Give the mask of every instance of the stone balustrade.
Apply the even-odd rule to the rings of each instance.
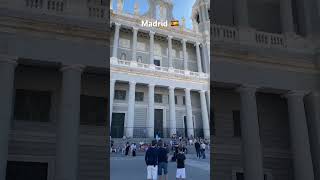
[[[191,78],[197,80],[197,79],[206,80],[209,78],[209,74],[190,71],[178,69],[171,68],[159,66],[156,66],[152,64],[138,63],[140,62],[133,61],[123,60],[112,57],[110,61],[110,66],[117,67],[122,67],[133,68],[138,69],[142,71],[151,71],[163,73],[169,73],[177,77],[182,77]]]

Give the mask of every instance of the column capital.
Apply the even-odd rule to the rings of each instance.
[[[113,84],[117,81],[115,79],[111,79],[110,82],[111,83]]]
[[[7,56],[0,55],[0,64],[3,64],[1,63],[6,64],[10,64],[16,66],[18,64],[16,59],[18,58],[15,58]]]
[[[171,35],[169,35],[168,34],[167,39],[172,40],[173,36]]]
[[[78,64],[73,64],[71,65],[65,65],[59,70],[63,72],[63,71],[70,70],[75,70],[81,72],[82,72],[85,67],[84,65]]]
[[[185,88],[185,90],[184,88],[185,92],[190,92],[191,90],[191,88]]]
[[[195,42],[194,45],[196,47],[200,47],[201,43],[199,42]]]
[[[132,27],[133,31],[138,31],[139,29],[140,28],[134,26]]]
[[[310,92],[306,91],[303,91],[294,90],[290,91],[285,94],[284,95],[285,98],[290,98],[294,97],[298,98],[302,98]]]
[[[168,89],[171,90],[175,90],[175,87],[173,86],[168,86]]]
[[[155,34],[155,32],[153,31],[149,31],[149,35],[150,35],[154,36]]]
[[[129,85],[136,85],[136,82],[134,81],[129,81]]]
[[[259,87],[250,85],[244,85],[242,86],[241,86],[236,89],[238,93],[239,92],[242,93],[243,92],[256,93],[256,92]]]
[[[121,25],[121,23],[115,22],[115,26],[118,27],[122,26]]]
[[[199,90],[199,93],[202,93],[204,94],[208,91],[204,90]]]
[[[184,45],[187,41],[187,39],[182,39],[181,41]]]
[[[154,83],[150,83],[149,82],[148,87],[155,87],[155,84]]]
[[[311,94],[309,95],[316,97],[320,97],[320,92],[318,91],[313,91],[309,93]]]

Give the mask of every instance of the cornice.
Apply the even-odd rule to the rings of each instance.
[[[107,25],[105,29],[98,29],[73,25],[62,22],[58,22],[42,21],[32,19],[28,19],[20,17],[10,17],[6,16],[8,17],[0,17],[0,26],[1,28],[12,29],[12,31],[16,32],[17,31],[26,31],[46,33],[51,33],[55,34],[64,35],[68,37],[75,37],[96,40],[100,40],[105,41],[109,39],[109,37],[108,39],[110,33],[108,32],[107,27]]]

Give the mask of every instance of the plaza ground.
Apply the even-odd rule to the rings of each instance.
[[[144,156],[138,156],[134,157],[130,156],[126,157],[122,156],[111,156],[110,164],[111,168],[110,174],[111,180],[125,179],[132,180],[142,180],[146,179],[146,166],[144,160]],[[188,180],[210,180],[210,158],[207,153],[207,159],[197,159],[194,154],[187,154],[186,165],[186,172]],[[170,180],[175,179],[176,167],[176,162],[168,162],[168,179]]]

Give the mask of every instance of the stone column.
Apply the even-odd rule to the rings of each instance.
[[[133,28],[133,36],[132,51],[132,61],[136,61],[137,60],[136,56],[136,52],[137,40],[138,28],[134,27]]]
[[[148,117],[149,117],[147,122],[147,126],[148,130],[147,129],[148,136],[149,138],[153,138],[154,136],[154,93],[155,85],[153,84],[149,84],[148,87],[149,87],[148,98]]]
[[[109,100],[110,104],[110,128],[111,130],[112,120],[113,104],[114,96],[115,84],[116,80],[112,79],[110,81],[110,102]]]
[[[309,118],[308,120],[310,124],[308,127],[310,127],[309,131],[310,139],[311,151],[313,163],[314,165],[315,179],[320,179],[320,93],[318,92],[313,92],[307,96],[307,102],[306,111],[308,111]]]
[[[134,114],[135,106],[135,90],[136,82],[131,81],[130,83],[129,81],[129,89],[128,106],[128,114],[126,126],[126,137],[133,137],[134,119],[135,112]]]
[[[294,34],[295,32],[293,20],[292,7],[292,0],[282,0],[280,1],[281,15],[282,29],[282,33],[287,34]]]
[[[308,134],[308,130],[303,99],[305,94],[304,92],[289,92],[286,96],[288,103],[289,121],[291,136],[291,148],[293,156],[294,179],[298,179],[305,180],[307,179],[314,180],[313,167],[310,149],[309,139]]]
[[[191,98],[190,90],[191,89],[187,88],[185,90],[185,98],[186,104],[187,120],[187,134],[189,138],[192,135],[194,138],[194,131],[192,115],[192,111]]]
[[[113,43],[113,50],[112,57],[117,58],[117,53],[119,38],[119,33],[121,24],[117,23],[115,23],[115,33]]]
[[[81,65],[70,65],[62,68],[62,77],[61,96],[60,117],[57,123],[57,134],[56,157],[56,169],[55,180],[78,180],[78,163],[79,135],[80,113],[80,104],[81,82],[81,77],[82,71],[84,67]]]
[[[154,38],[155,32],[151,31],[149,32],[150,38],[150,51],[149,64],[153,65],[154,63]]]
[[[262,150],[259,131],[259,125],[257,113],[256,96],[255,97],[256,88],[250,87],[242,87],[237,90],[240,92],[241,107],[240,108],[241,129],[242,135],[242,146],[244,161],[244,175],[246,180],[264,180],[263,163],[263,159]]]
[[[0,163],[0,180],[5,180],[6,178],[6,169],[8,157],[8,146],[10,127],[13,111],[13,104],[14,88],[14,84],[15,68],[17,64],[15,60],[12,58],[0,55],[0,82],[1,86],[0,91],[0,108]]]
[[[168,54],[169,68],[172,68],[173,67],[172,56],[172,40],[173,36],[169,35],[168,38]]]
[[[247,4],[247,0],[236,0],[238,1],[233,1],[235,2],[236,10],[235,9],[236,13],[234,14],[236,14],[238,18],[237,19],[238,26],[243,27],[249,27],[248,10]]]
[[[174,134],[176,134],[176,116],[175,99],[175,95],[174,90],[175,92],[175,87],[171,86],[169,88],[169,109],[170,131],[170,136]]]
[[[201,59],[200,50],[200,46],[199,48],[200,44],[199,42],[196,42],[195,47],[196,45],[196,52],[197,60],[198,72],[202,73],[203,72],[202,67]]]
[[[208,115],[208,111],[206,99],[205,95],[205,91],[201,90],[203,91],[200,91],[200,95],[201,107],[202,117],[203,127],[204,137],[209,139],[210,137],[210,127]]]
[[[188,68],[188,61],[186,47],[186,41],[188,40],[184,39],[182,41],[183,51],[184,65],[184,70],[186,70],[187,72]]]

